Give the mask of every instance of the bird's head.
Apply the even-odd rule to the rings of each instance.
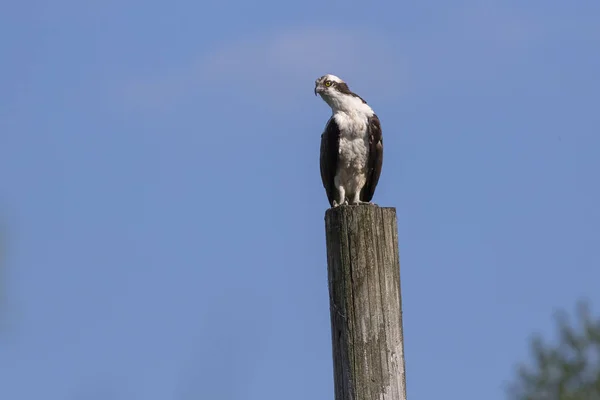
[[[324,101],[334,109],[344,109],[348,108],[359,107],[367,104],[361,97],[351,91],[346,83],[340,78],[331,74],[327,74],[315,80],[315,86],[314,91],[315,95],[320,95]]]
[[[315,80],[315,90],[314,88],[315,95],[319,95],[323,96],[332,97],[340,94],[341,85],[345,85],[345,89],[348,90],[348,86],[343,80],[336,76],[331,74],[327,74]]]

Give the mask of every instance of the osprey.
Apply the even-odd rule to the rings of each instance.
[[[327,74],[316,80],[314,92],[319,95],[332,108],[332,115],[328,121],[321,136],[320,155],[320,170],[322,180],[330,206],[335,207],[344,204],[370,204],[381,173],[383,154],[382,132],[379,119],[370,106],[358,95],[351,91],[346,83],[337,76]]]

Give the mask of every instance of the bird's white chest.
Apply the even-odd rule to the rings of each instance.
[[[335,113],[334,118],[340,130],[340,136],[338,160],[339,167],[346,169],[350,169],[361,173],[367,163],[368,147],[367,119],[364,115],[351,115],[344,113]]]

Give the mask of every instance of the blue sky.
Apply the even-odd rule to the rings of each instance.
[[[411,400],[445,398],[504,400],[504,384],[513,377],[515,363],[528,359],[528,338],[536,331],[552,337],[554,309],[573,310],[577,300],[587,297],[598,314],[600,271],[600,135],[600,51],[599,1],[480,1],[364,2],[331,0],[298,2],[184,1],[26,1],[0,3],[0,221],[4,232],[0,332],[0,399],[254,400],[333,399],[332,368],[323,216],[328,205],[318,171],[319,136],[331,111],[313,92],[314,79],[328,72],[338,75],[371,104],[381,119],[386,147],[383,173],[374,199],[379,205],[398,207],[408,395]]]

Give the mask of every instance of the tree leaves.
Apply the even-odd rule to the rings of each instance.
[[[509,388],[509,398],[516,400],[600,400],[600,319],[594,319],[591,315],[588,304],[580,301],[577,306],[577,325],[571,324],[567,315],[563,312],[557,313],[556,317],[558,336],[558,344],[546,344],[538,334],[531,340],[531,347],[533,362],[530,366],[522,364],[518,367],[516,382]]]

